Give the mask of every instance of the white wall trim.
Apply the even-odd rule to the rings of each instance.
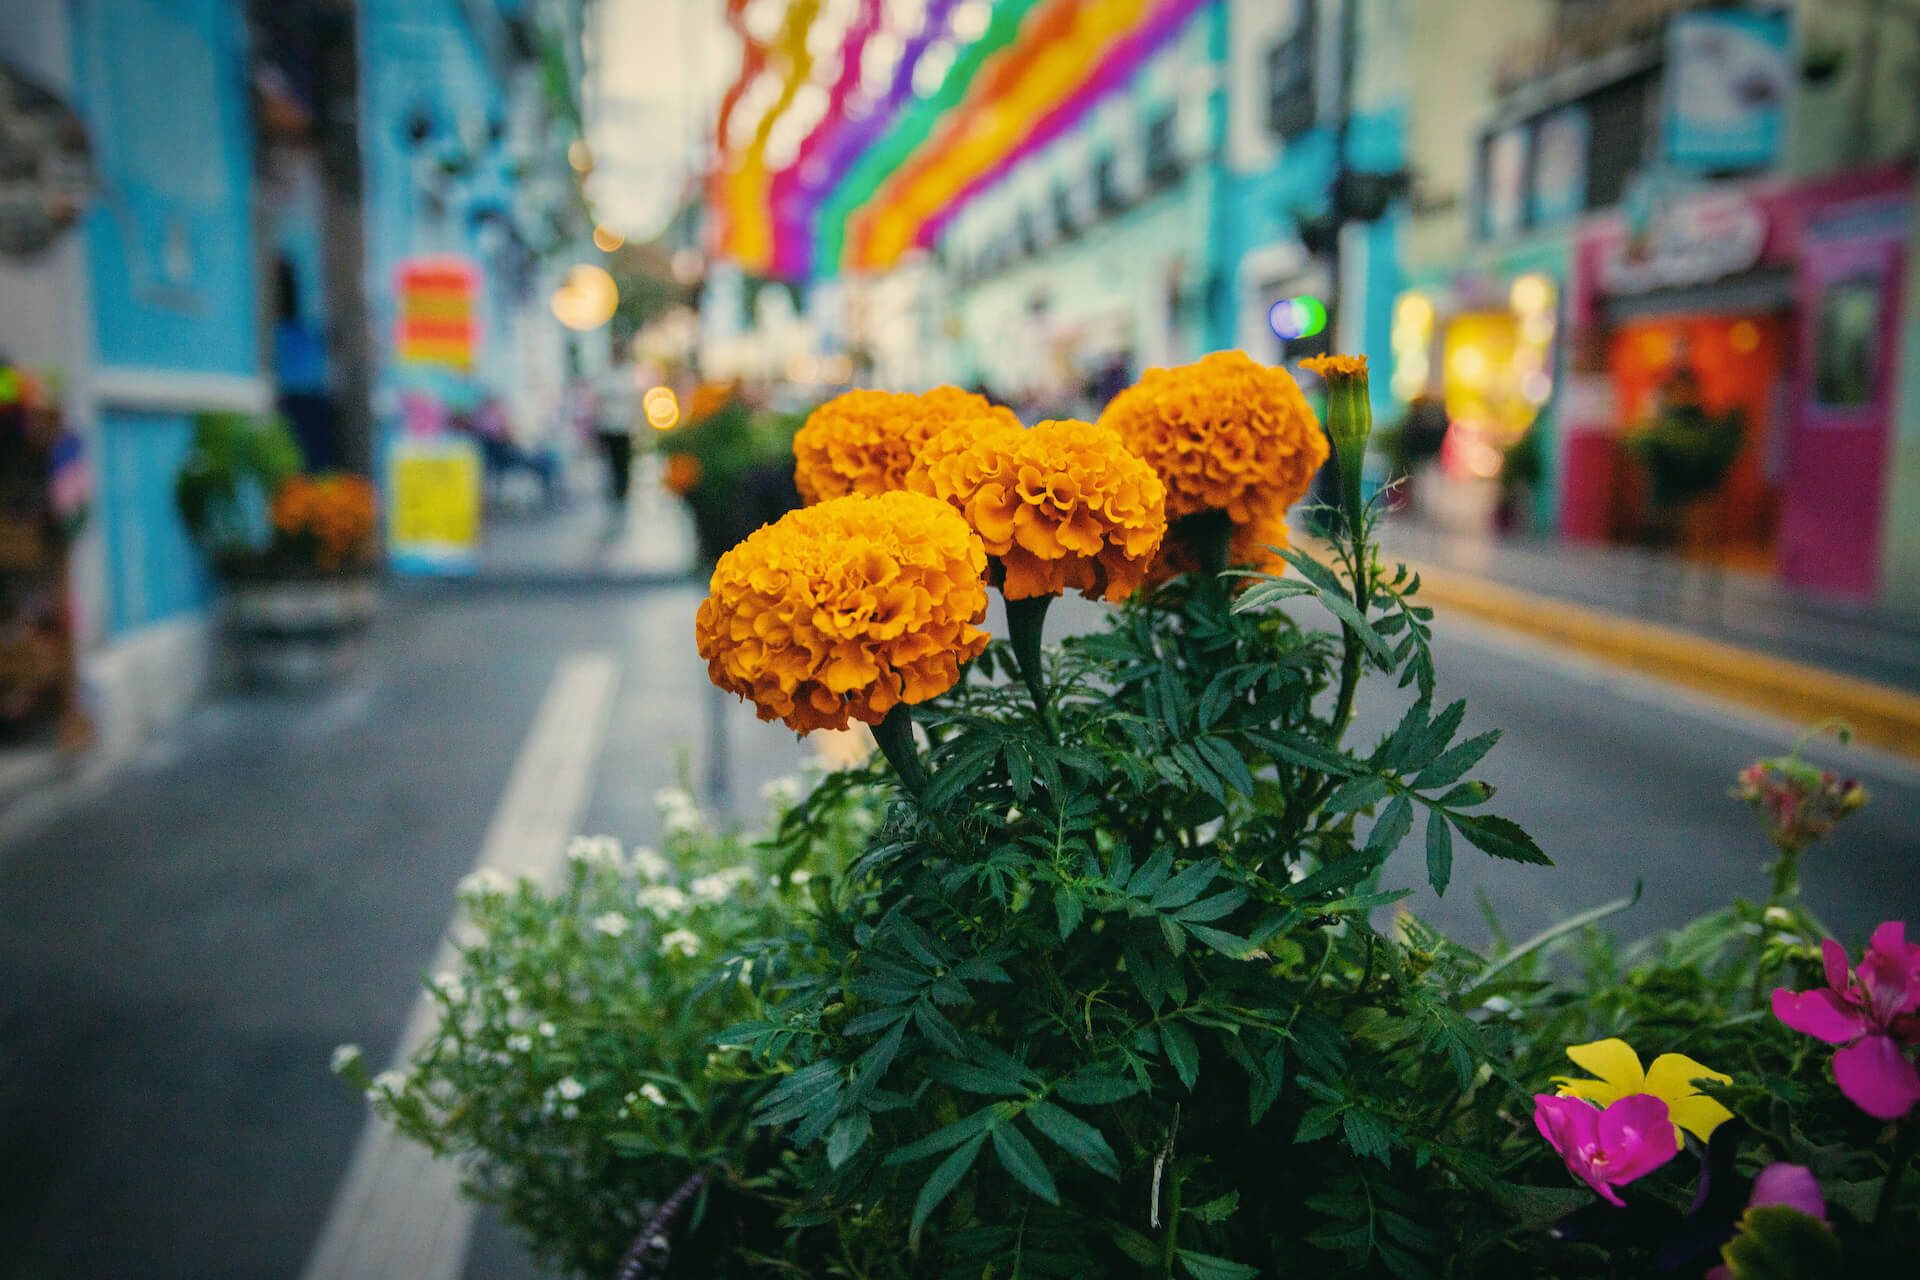
[[[131,366],[96,366],[91,372],[88,389],[97,408],[134,409],[169,412],[228,411],[250,413],[266,412],[273,404],[272,384],[262,376],[205,373]]]

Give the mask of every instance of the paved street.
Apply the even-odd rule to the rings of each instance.
[[[327,1074],[331,1047],[356,1040],[385,1062],[518,753],[556,670],[571,654],[606,653],[618,665],[618,689],[579,827],[643,841],[655,834],[651,794],[682,770],[705,777],[709,693],[690,641],[693,587],[555,586],[399,592],[383,622],[377,661],[359,684],[316,702],[231,698],[207,706],[133,765],[90,785],[63,810],[0,835],[0,1119],[0,1277],[297,1277],[319,1230],[365,1118],[361,1103]],[[1508,727],[1487,772],[1501,787],[1499,809],[1526,824],[1560,864],[1551,870],[1498,865],[1463,849],[1445,902],[1417,905],[1468,939],[1485,937],[1473,892],[1482,888],[1515,935],[1646,883],[1646,897],[1622,927],[1650,929],[1718,904],[1729,887],[1760,892],[1766,850],[1750,814],[1724,794],[1739,765],[1790,740],[1789,727],[1763,724],[1460,626],[1441,627],[1443,693],[1470,699],[1469,727]],[[1875,790],[1875,803],[1807,864],[1809,898],[1837,929],[1854,934],[1891,915],[1920,919],[1912,856],[1920,846],[1920,773],[1904,762],[1832,752]],[[737,705],[727,712],[734,790],[751,810],[760,781],[791,769],[802,749]],[[474,1279],[531,1275],[508,1238],[483,1220],[466,1273]],[[1381,731],[1399,714],[1393,691],[1375,684],[1363,698],[1362,731]],[[1422,880],[1418,842],[1410,841],[1388,879]]]

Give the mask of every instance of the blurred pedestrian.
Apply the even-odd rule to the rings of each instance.
[[[629,407],[621,397],[597,389],[592,395],[591,419],[594,436],[608,468],[608,494],[613,522],[617,524],[625,521],[631,482],[633,455],[633,423]]]

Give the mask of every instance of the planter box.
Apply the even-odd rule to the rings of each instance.
[[[377,584],[369,577],[240,580],[228,583],[223,612],[225,635],[243,682],[277,688],[303,688],[331,682],[351,672],[363,661],[378,600]]]

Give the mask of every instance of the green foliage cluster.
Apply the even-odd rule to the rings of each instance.
[[[262,552],[273,539],[269,508],[274,491],[288,479],[300,473],[304,464],[299,444],[281,419],[227,411],[197,415],[191,447],[175,480],[175,504],[192,539],[218,564],[232,563]]]
[[[1789,894],[1763,906],[1738,904],[1673,935],[1623,950],[1596,926],[1618,903],[1527,941],[1473,954],[1405,913],[1380,874],[1393,851],[1414,839],[1433,888],[1446,891],[1457,855],[1547,861],[1473,775],[1498,735],[1463,736],[1464,707],[1436,701],[1430,618],[1412,574],[1384,568],[1363,541],[1337,543],[1330,563],[1293,551],[1286,577],[1254,579],[1237,598],[1214,579],[1185,580],[1113,613],[1105,630],[1041,649],[1042,610],[1025,608],[953,691],[915,709],[923,746],[893,720],[878,735],[895,761],[828,775],[757,841],[670,821],[673,885],[746,866],[727,900],[609,937],[590,924],[647,892],[642,869],[576,867],[568,886],[468,900],[479,930],[436,1038],[403,1081],[365,1082],[407,1133],[469,1160],[471,1191],[501,1204],[544,1254],[586,1276],[606,1275],[637,1235],[623,1275],[844,1277],[848,1280],[1113,1276],[1246,1280],[1257,1276],[1560,1277],[1656,1274],[1700,1276],[1726,1253],[1733,1277],[1823,1275],[1837,1255],[1876,1263],[1911,1255],[1920,1233],[1920,1196],[1903,1179],[1919,1128],[1872,1123],[1833,1090],[1824,1047],[1777,1024],[1765,1006],[1772,986],[1818,986],[1820,927]],[[1627,1190],[1628,1210],[1597,1201],[1534,1130],[1533,1096],[1570,1071],[1566,1046],[1615,1035],[1651,1057],[1681,1051],[1734,1078],[1711,1090],[1741,1117]],[[1829,1196],[1832,1229],[1744,1203],[1753,1173],[1779,1159],[1809,1165]],[[1396,681],[1407,703],[1397,726],[1372,744],[1350,742],[1354,690],[1369,673]],[[529,1024],[555,1032],[532,1056],[515,1049]],[[669,1103],[636,1108],[627,1096],[651,1084]]]
[[[800,503],[792,482],[792,442],[807,415],[756,407],[736,391],[712,412],[664,435],[657,444],[664,453],[689,455],[698,465],[698,481],[683,496],[693,517],[704,560],[712,560],[762,524],[770,522]]]

